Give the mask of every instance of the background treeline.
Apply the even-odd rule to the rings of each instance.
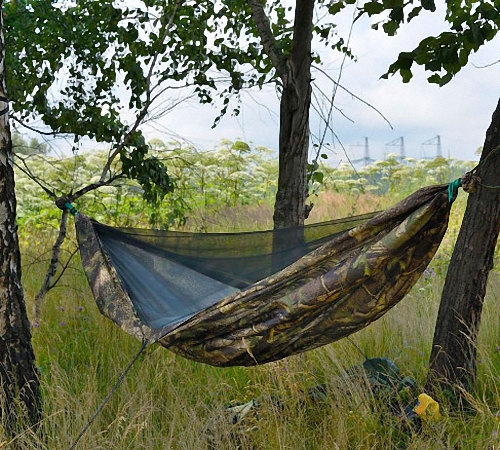
[[[160,201],[149,203],[144,200],[142,187],[136,182],[120,178],[112,184],[90,192],[80,198],[76,207],[95,219],[116,226],[138,226],[160,228],[187,229],[197,231],[234,231],[227,229],[214,229],[214,221],[209,219],[231,208],[265,205],[271,207],[275,199],[278,168],[277,158],[272,150],[259,146],[252,147],[245,142],[225,140],[210,151],[201,151],[193,146],[153,139],[149,143],[151,153],[164,164],[175,188]],[[391,153],[383,160],[358,168],[345,163],[333,168],[327,161],[314,162],[309,165],[309,201],[314,203],[321,192],[354,195],[370,194],[379,197],[389,195],[394,201],[425,185],[451,182],[472,168],[474,163],[447,158],[425,159],[401,158]],[[44,227],[48,224],[57,226],[60,212],[54,206],[54,202],[28,174],[34,175],[54,192],[68,192],[69,188],[73,191],[98,180],[108,156],[107,150],[86,151],[61,158],[48,154],[46,145],[16,137],[15,146],[18,162],[16,188],[18,196],[18,218],[20,226]],[[268,223],[260,224],[255,222],[247,223],[247,228],[267,227]],[[313,213],[312,218],[328,219]],[[117,173],[120,169],[118,162],[114,168]]]

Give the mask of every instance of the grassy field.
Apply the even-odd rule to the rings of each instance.
[[[347,375],[351,367],[359,365],[367,358],[385,357],[395,361],[402,375],[414,377],[419,387],[416,392],[422,392],[440,295],[446,269],[467,197],[462,193],[456,204],[448,233],[427,277],[422,278],[409,295],[383,318],[352,337],[311,352],[259,367],[218,369],[183,359],[154,344],[144,352],[76,448],[94,450],[109,449],[287,449],[291,450],[342,449],[500,449],[500,317],[497,312],[500,301],[500,280],[498,268],[491,273],[479,343],[479,378],[476,392],[471,400],[476,412],[463,417],[450,414],[445,403],[441,403],[442,420],[424,423],[421,432],[406,426],[389,410],[387,397],[374,395],[366,379]],[[69,449],[96,409],[140,347],[140,343],[127,335],[99,314],[82,271],[76,261],[57,287],[48,294],[43,310],[43,320],[33,328],[33,340],[42,383],[45,418],[38,433],[28,432],[16,439],[18,448],[52,450]],[[24,283],[29,312],[32,307],[32,300],[43,279],[51,236],[20,229],[23,246]],[[311,221],[338,217],[385,207],[392,200],[364,195],[351,198],[327,192],[318,198]],[[265,228],[270,225],[271,210],[267,207],[241,208],[224,212],[213,219],[213,229],[242,229],[242,225]],[[239,423],[233,424],[226,407],[260,398],[260,406],[254,409]],[[317,384],[327,385],[327,397],[314,401],[304,393]],[[15,447],[0,432],[0,448]],[[414,404],[417,397],[402,394],[401,403]]]

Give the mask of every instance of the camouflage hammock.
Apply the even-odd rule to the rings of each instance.
[[[456,194],[456,186],[441,185],[423,188],[383,212],[307,226],[300,230],[287,230],[247,233],[213,233],[203,234],[148,230],[111,228],[93,221],[81,213],[75,214],[76,228],[83,266],[100,311],[124,330],[147,344],[155,342],[187,358],[217,366],[254,365],[277,360],[333,342],[365,327],[380,317],[404,297],[419,278],[433,257],[446,231],[451,204]],[[272,252],[272,240],[291,243],[279,252]]]

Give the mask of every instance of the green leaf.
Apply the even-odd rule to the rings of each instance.
[[[465,50],[462,49],[459,53],[459,61],[461,66],[465,66],[467,64],[469,56],[469,52]]]
[[[436,11],[436,8],[434,0],[421,0],[421,4],[424,9],[432,12]]]
[[[400,23],[404,21],[404,11],[403,7],[397,7],[392,9],[389,15],[389,17],[392,21],[396,22],[399,27]]]
[[[425,64],[425,69],[429,71],[433,71],[435,72],[441,70],[442,66],[442,61],[437,59],[434,59]]]
[[[383,24],[383,28],[386,34],[390,35],[388,36],[393,36],[395,35],[398,28],[399,28],[399,24],[395,22],[391,21],[390,21]]]
[[[440,86],[444,86],[446,84],[450,81],[451,81],[453,77],[453,73],[449,72],[448,73],[444,75],[441,79],[439,83]]]
[[[340,12],[345,6],[344,2],[342,1],[338,1],[334,2],[329,6],[328,11],[330,14],[334,15]]]
[[[383,4],[376,1],[371,1],[366,3],[363,7],[363,10],[370,15],[380,14],[380,13],[384,11],[385,8]]]
[[[414,59],[413,52],[401,52],[398,57],[397,64],[400,69],[407,70],[411,69]]]
[[[441,82],[441,77],[437,74],[431,75],[433,76],[428,77],[428,81],[431,83],[436,84],[440,84]]]
[[[412,9],[412,10],[408,15],[408,22],[409,22],[414,18],[418,16],[422,10],[422,7],[416,7]]]
[[[318,183],[322,184],[324,180],[324,173],[322,172],[317,171],[313,173],[312,179],[314,182],[318,182]]]
[[[408,83],[410,81],[413,76],[411,70],[407,69],[400,69],[400,74],[404,83]]]

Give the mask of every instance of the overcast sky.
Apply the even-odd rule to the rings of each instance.
[[[386,145],[404,136],[406,155],[412,157],[435,156],[437,145],[421,145],[426,141],[436,142],[436,136],[440,135],[443,155],[460,159],[473,160],[478,158],[475,152],[484,142],[484,136],[500,94],[500,63],[483,69],[477,67],[491,64],[500,59],[499,38],[488,44],[470,59],[470,63],[447,85],[441,88],[426,81],[428,75],[418,66],[414,71],[414,79],[405,85],[398,74],[387,80],[379,79],[401,51],[411,51],[422,38],[446,30],[442,13],[429,13],[404,26],[395,37],[388,37],[381,31],[371,30],[369,19],[359,20],[354,27],[350,45],[358,62],[349,61],[343,66],[340,83],[350,91],[375,107],[389,120],[393,128],[375,111],[341,90],[337,92],[335,104],[350,121],[337,112],[333,118],[333,129],[351,159],[363,157],[365,141],[367,136],[371,158],[382,159],[385,153],[399,153],[399,147]],[[149,136],[168,139],[168,133],[162,134],[162,130],[169,130],[189,140],[203,149],[213,148],[222,139],[240,139],[277,150],[278,144],[278,117],[279,103],[273,88],[268,86],[263,92],[254,91],[243,96],[243,108],[238,118],[226,116],[217,128],[212,129],[211,125],[217,114],[216,110],[208,106],[200,106],[195,102],[182,106],[162,119],[160,126],[148,131]],[[332,52],[323,56],[326,70],[337,80],[342,64],[342,55]],[[347,160],[341,146],[328,132],[326,141],[334,144],[328,153],[333,164]],[[339,34],[346,36],[350,26],[350,18],[346,16],[339,26]],[[321,133],[319,122],[313,117],[311,130],[316,135]],[[323,89],[332,90],[331,86],[323,85]]]

